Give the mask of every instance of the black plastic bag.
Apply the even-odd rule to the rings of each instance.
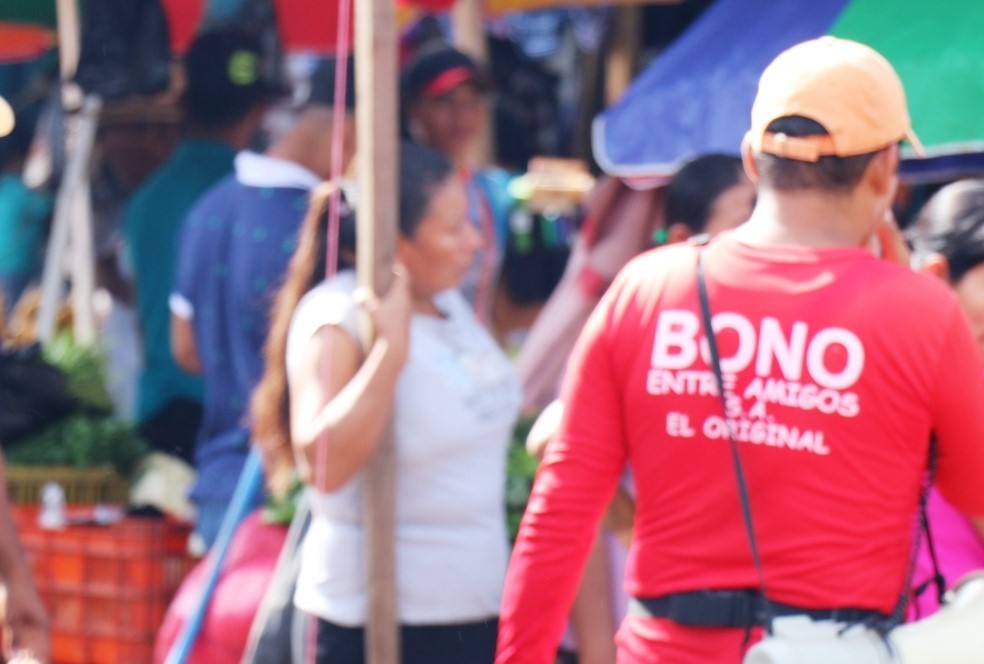
[[[58,368],[46,362],[42,357],[40,347],[36,345],[25,348],[0,351],[0,442],[5,448],[28,436],[38,432],[50,425],[74,413],[81,405],[69,391],[66,375]]]
[[[87,0],[83,5],[81,51],[75,80],[86,93],[99,95],[107,99],[119,99],[133,94],[150,95],[168,90],[170,82],[171,60],[169,29],[166,16],[159,0]]]
[[[506,39],[490,37],[488,42],[496,95],[493,101],[493,114],[496,162],[509,171],[524,171],[532,157],[564,154],[560,107],[558,93],[559,79],[534,60],[525,55],[515,43]]]

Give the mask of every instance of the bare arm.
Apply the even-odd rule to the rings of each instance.
[[[191,319],[182,318],[172,313],[171,318],[171,346],[172,354],[179,367],[189,373],[200,374],[202,371]]]
[[[11,652],[4,652],[6,658],[13,658],[18,652],[29,651],[36,660],[45,664],[50,661],[50,629],[47,615],[33,582],[31,572],[20,545],[7,495],[5,471],[2,456],[0,456],[0,477],[3,489],[0,493],[0,577],[5,587],[2,615],[4,629],[10,632],[9,638],[5,633],[5,644],[11,644]]]
[[[407,340],[410,311],[409,291],[404,276],[395,279],[390,292],[373,312],[377,338],[363,362],[357,342],[335,326],[325,326],[309,340],[301,368],[290,380],[292,438],[301,478],[325,491],[334,491],[345,485],[369,460],[383,433],[393,407],[395,386],[407,356]],[[327,461],[322,468],[317,468],[319,443],[325,445]]]
[[[578,660],[579,664],[610,664],[616,660],[614,609],[612,605],[612,592],[608,553],[605,547],[605,535],[603,530],[599,530],[585,568],[578,591],[569,616],[577,639]]]
[[[639,192],[630,190],[613,178],[607,178],[600,181],[587,206],[589,212],[600,226],[597,237],[589,244],[582,235],[575,244],[562,279],[537,317],[523,345],[517,364],[523,387],[525,412],[529,412],[543,406],[556,395],[570,353],[584,324],[608,283],[628,261],[649,246],[649,237],[653,228],[661,219],[662,190]],[[586,292],[587,283],[598,279],[597,292]]]
[[[552,439],[559,429],[564,410],[563,404],[559,399],[555,399],[546,406],[537,417],[527,436],[526,443],[527,452],[539,460],[543,458],[544,453],[547,443]]]

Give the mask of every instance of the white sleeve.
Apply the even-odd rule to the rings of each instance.
[[[352,337],[356,343],[360,343],[358,328],[358,307],[354,301],[347,283],[338,283],[334,280],[320,285],[305,295],[295,310],[288,333],[286,353],[286,365],[289,376],[294,372],[310,339],[323,327],[327,325],[337,326]]]

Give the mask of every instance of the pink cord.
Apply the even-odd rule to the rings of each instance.
[[[334,107],[332,133],[332,144],[330,180],[336,184],[330,195],[328,211],[328,227],[326,235],[326,280],[332,278],[338,271],[338,253],[341,199],[341,180],[343,164],[344,128],[348,69],[347,65],[350,48],[351,0],[338,0],[338,21],[335,72]],[[328,460],[327,430],[319,436],[316,448],[315,486],[323,484]],[[308,664],[317,664],[317,618],[312,615],[309,620],[305,658]],[[331,339],[329,335],[322,368],[325,380],[330,381]],[[317,511],[317,506],[313,503],[312,512]]]

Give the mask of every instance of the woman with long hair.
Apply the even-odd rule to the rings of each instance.
[[[933,195],[920,212],[918,219],[908,234],[912,247],[912,266],[922,272],[941,279],[950,286],[966,314],[977,337],[982,357],[984,357],[984,179],[966,179],[949,184]],[[927,513],[940,571],[949,587],[967,573],[984,567],[984,532],[977,525],[954,508],[934,486],[928,497]],[[915,588],[923,589],[910,604],[910,617],[925,617],[939,608],[938,596],[931,584],[935,571],[924,533],[913,579]],[[979,359],[967,357],[968,363]]]
[[[493,661],[498,610],[508,553],[503,494],[507,446],[520,401],[518,380],[512,367],[456,288],[470,267],[481,238],[467,218],[467,195],[448,158],[429,148],[406,144],[400,147],[399,227],[393,285],[381,299],[357,294],[355,275],[349,268],[323,282],[326,243],[324,201],[315,199],[275,308],[267,350],[267,370],[253,400],[254,429],[275,485],[282,485],[293,464],[311,490],[312,522],[305,540],[295,602],[305,626],[316,626],[316,660],[333,664],[362,664],[367,604],[367,577],[362,509],[363,473],[392,416],[397,459],[396,516],[397,599],[403,664],[485,664]],[[358,308],[366,307],[374,323],[375,341],[363,348],[357,333]],[[340,226],[351,228],[351,215]]]

